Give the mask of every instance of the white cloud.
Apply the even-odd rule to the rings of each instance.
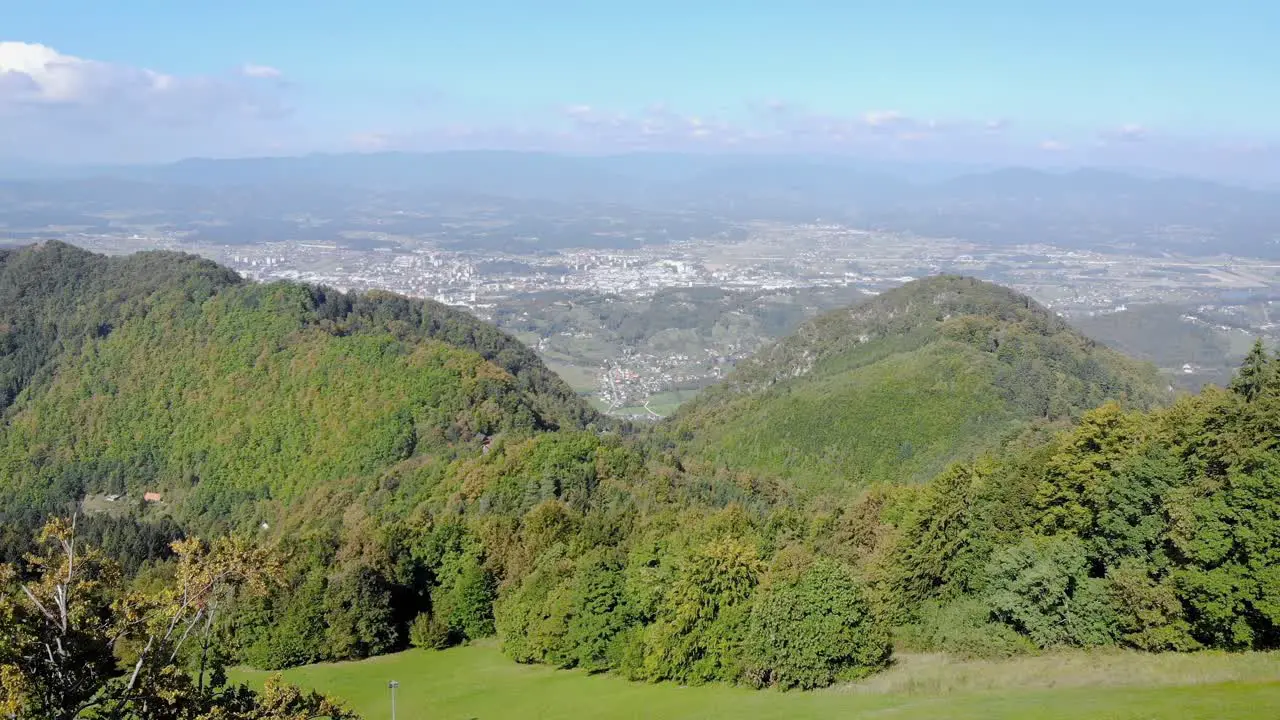
[[[252,127],[278,120],[288,112],[283,99],[287,88],[276,69],[258,65],[246,65],[220,74],[184,75],[78,57],[41,44],[9,41],[0,42],[0,154],[26,154],[34,148],[49,155],[64,155],[68,161],[110,159],[113,152],[137,153],[140,147],[151,153],[180,154],[226,151],[226,147],[251,147],[255,143],[245,141]]]
[[[114,65],[66,55],[44,45],[15,42],[0,42],[0,75],[6,80],[0,101],[11,103],[54,104],[85,104],[104,100],[109,93],[123,91],[133,94],[162,94],[175,88],[175,78],[149,70]]]
[[[883,127],[901,124],[907,122],[907,118],[900,112],[893,110],[885,111],[871,111],[867,112],[862,115],[863,122],[870,127]]]
[[[240,73],[246,77],[262,79],[279,79],[283,77],[283,72],[275,67],[265,65],[246,63],[240,67]]]
[[[1132,123],[1122,125],[1117,128],[1105,131],[1100,135],[1104,141],[1115,142],[1133,143],[1140,142],[1147,140],[1149,136],[1149,131],[1144,125]]]
[[[1042,150],[1049,152],[1062,152],[1067,150],[1070,148],[1067,144],[1057,140],[1049,139],[1041,142],[1038,147]]]
[[[133,111],[158,111],[160,115],[171,117],[184,109],[207,113],[211,111],[256,112],[269,113],[278,109],[272,97],[246,79],[280,78],[279,70],[265,66],[245,65],[236,73],[225,76],[177,76],[153,70],[86,59],[61,53],[45,45],[10,41],[0,43],[0,103],[10,108],[22,106],[65,106],[126,108]]]

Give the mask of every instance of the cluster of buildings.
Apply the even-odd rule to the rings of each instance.
[[[437,238],[366,238],[348,243],[284,241],[244,245],[200,244],[181,236],[77,236],[67,240],[103,252],[127,252],[150,246],[205,254],[256,280],[291,279],[350,290],[381,289],[465,307],[487,318],[497,309],[521,306],[530,293],[589,293],[605,296],[649,296],[665,288],[781,289],[823,287],[852,287],[874,293],[921,276],[943,272],[971,275],[1017,288],[1067,317],[1121,311],[1136,303],[1185,301],[1219,304],[1224,293],[1256,291],[1280,285],[1280,265],[1242,258],[1153,256],[1125,246],[1097,249],[1065,248],[1042,244],[994,245],[968,239],[928,237],[854,228],[838,224],[751,222],[731,237],[721,235],[625,248],[573,248],[519,252],[473,251],[439,243]],[[734,362],[733,354],[707,348],[724,358],[640,356],[610,359],[617,364],[596,365],[601,399],[612,405],[706,379]]]

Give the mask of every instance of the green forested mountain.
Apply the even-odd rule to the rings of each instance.
[[[671,434],[696,455],[730,468],[776,475],[812,491],[839,490],[882,482],[921,481],[940,471],[948,462],[986,447],[1031,422],[1068,419],[1111,398],[1135,407],[1148,407],[1169,397],[1151,367],[1129,360],[1081,336],[1066,323],[1027,297],[1001,287],[969,278],[940,276],[909,283],[865,302],[818,317],[788,337],[738,366],[726,381],[681,410],[668,424]]]
[[[614,672],[636,680],[809,688],[875,673],[903,648],[990,658],[1062,647],[1116,646],[1155,651],[1280,648],[1280,361],[1258,344],[1230,385],[1166,404],[1148,369],[1094,345],[1020,294],[963,278],[931,278],[815,321],[734,374],[730,382],[653,432],[604,427],[526,348],[462,313],[385,294],[347,295],[297,284],[254,285],[196,258],[158,252],[110,260],[53,244],[0,255],[4,376],[11,389],[0,428],[0,517],[9,567],[0,563],[0,708],[20,720],[50,717],[29,693],[65,694],[49,673],[74,663],[40,651],[55,635],[92,659],[95,681],[119,677],[146,649],[109,639],[112,627],[137,627],[124,610],[190,622],[206,642],[149,662],[157,698],[187,697],[191,678],[232,663],[271,668],[381,654],[409,646],[440,648],[494,635],[513,661]],[[40,521],[76,510],[88,564],[73,634],[45,621],[18,583],[55,598],[71,570],[49,560],[21,559]],[[226,564],[243,569],[207,615],[155,588],[181,587]],[[46,555],[71,530],[61,522],[42,536]],[[204,546],[171,538],[233,534]],[[199,705],[223,701],[198,687]],[[141,502],[143,490],[162,493],[159,503]],[[175,709],[175,720],[205,717]]]
[[[229,271],[194,257],[159,252],[109,259],[56,243],[0,253],[0,520],[16,548],[41,516],[85,495],[125,495],[123,502],[139,502],[144,492],[161,493],[165,512],[193,527],[241,527],[275,519],[291,503],[328,482],[359,488],[399,463],[443,463],[460,453],[478,453],[481,437],[583,427],[595,417],[527,348],[469,315],[436,304],[377,293],[354,296],[302,285],[245,283]]]
[[[1280,645],[1280,388],[1280,362],[1258,345],[1228,390],[1213,388],[1151,413],[1129,412],[1112,403],[1086,413],[1074,427],[1034,445],[1008,447],[972,462],[954,465],[914,495],[911,508],[898,519],[885,548],[882,579],[903,612],[920,620],[919,636],[928,647],[990,649],[995,635],[973,629],[994,624],[1016,631],[1010,640],[1029,641],[1035,646],[1121,644],[1148,650],[1274,648]]]

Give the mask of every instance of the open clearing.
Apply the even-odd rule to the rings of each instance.
[[[1030,718],[1104,718],[1108,720],[1280,718],[1280,653],[1168,655],[1155,656],[1124,652],[1070,653],[995,662],[961,662],[928,655],[905,656],[894,668],[866,681],[814,692],[757,691],[721,685],[693,687],[629,682],[618,677],[515,664],[502,655],[493,641],[445,651],[413,651],[357,662],[308,666],[284,672],[287,680],[343,698],[368,720],[391,717],[387,681],[397,680],[399,720],[454,719],[500,720],[505,718],[564,719],[823,718],[887,718],[892,720]],[[231,679],[259,686],[270,673],[237,669]]]

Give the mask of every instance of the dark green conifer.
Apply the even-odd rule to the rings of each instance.
[[[1242,363],[1240,368],[1230,385],[1231,390],[1244,397],[1248,401],[1252,402],[1272,380],[1275,373],[1275,368],[1271,357],[1260,338],[1258,338]]]

